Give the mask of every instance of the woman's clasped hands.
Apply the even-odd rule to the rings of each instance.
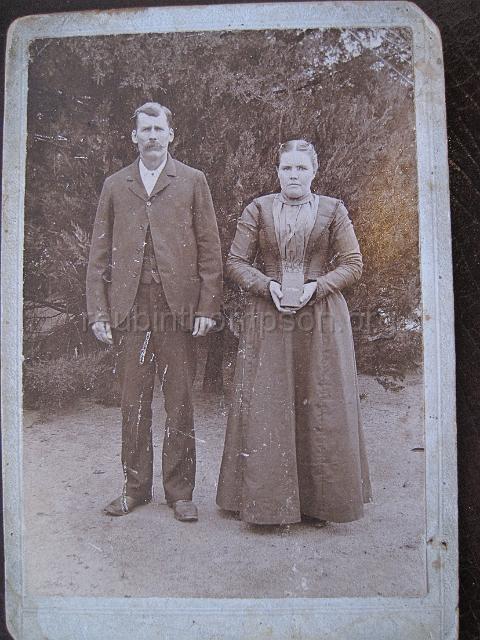
[[[281,300],[283,296],[280,283],[272,279],[269,284],[269,290],[273,301],[278,311],[283,314],[291,315],[297,313],[295,312],[304,307],[311,299],[315,295],[317,287],[317,282],[308,282],[304,284],[303,292],[300,298],[300,306],[296,308],[281,307]]]

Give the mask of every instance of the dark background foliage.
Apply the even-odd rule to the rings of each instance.
[[[275,157],[279,142],[299,136],[313,141],[320,155],[320,170],[314,186],[319,192],[343,198],[352,215],[364,256],[365,268],[361,284],[352,291],[350,302],[356,321],[359,371],[401,377],[408,370],[415,369],[421,359],[417,212],[411,35],[408,30],[327,30],[154,34],[39,40],[31,44],[29,73],[25,258],[25,364],[26,402],[50,404],[51,394],[41,386],[41,370],[47,357],[71,356],[77,369],[76,358],[98,348],[84,329],[81,317],[85,308],[85,273],[90,237],[99,191],[105,177],[135,159],[136,151],[130,139],[132,111],[147,99],[166,103],[174,113],[176,136],[171,148],[176,158],[205,171],[212,191],[225,256],[228,251],[240,211],[253,197],[276,190]],[[240,315],[241,297],[226,284],[225,315],[232,320]],[[216,337],[211,344],[217,353],[224,343]],[[58,361],[68,379],[68,359]],[[233,357],[235,341],[231,339],[227,362]],[[58,392],[58,400],[69,401],[72,395]]]
[[[456,307],[455,311],[457,364],[457,400],[460,518],[460,640],[477,640],[480,636],[480,526],[478,501],[480,444],[479,430],[480,418],[480,398],[478,392],[480,380],[480,338],[478,332],[480,324],[480,307],[477,284],[480,280],[480,205],[479,185],[480,137],[479,77],[480,61],[480,5],[477,0],[417,0],[417,4],[437,23],[442,33],[446,74],[453,246]],[[100,8],[109,9],[131,6],[157,6],[164,3],[157,0],[5,0],[0,17],[2,42],[5,43],[6,28],[14,18],[27,14]],[[11,638],[4,626],[0,637]],[[176,4],[190,4],[177,0]]]

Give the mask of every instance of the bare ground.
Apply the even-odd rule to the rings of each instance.
[[[102,507],[121,492],[122,480],[120,460],[121,427],[119,410],[85,402],[43,421],[36,412],[26,412],[24,423],[25,559],[27,590],[32,595],[164,597],[198,597],[391,596],[419,596],[426,592],[425,561],[424,469],[422,379],[410,376],[400,391],[387,391],[371,377],[359,376],[363,414],[375,502],[367,506],[364,519],[350,524],[329,524],[325,529],[306,524],[272,527],[252,527],[225,515],[215,507],[215,494],[226,421],[226,409],[222,397],[196,394],[196,420],[198,465],[195,498],[201,516],[197,523],[181,523],[175,520],[163,497],[160,468],[163,415],[162,397],[157,393],[154,408],[156,461],[154,502],[118,519],[103,515]]]

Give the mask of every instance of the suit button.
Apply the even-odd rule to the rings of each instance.
[[[139,228],[140,230],[144,230],[144,225],[140,225]]]
[[[137,273],[133,273],[132,276],[133,278],[137,278],[138,276],[138,274]]]
[[[151,201],[147,201],[146,205],[149,207],[150,205],[151,207]]]

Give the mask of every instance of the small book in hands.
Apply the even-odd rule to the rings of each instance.
[[[304,283],[304,275],[302,271],[283,270],[283,274],[281,287],[283,296],[280,301],[281,307],[286,308],[295,309],[301,307],[300,300],[303,293]]]

